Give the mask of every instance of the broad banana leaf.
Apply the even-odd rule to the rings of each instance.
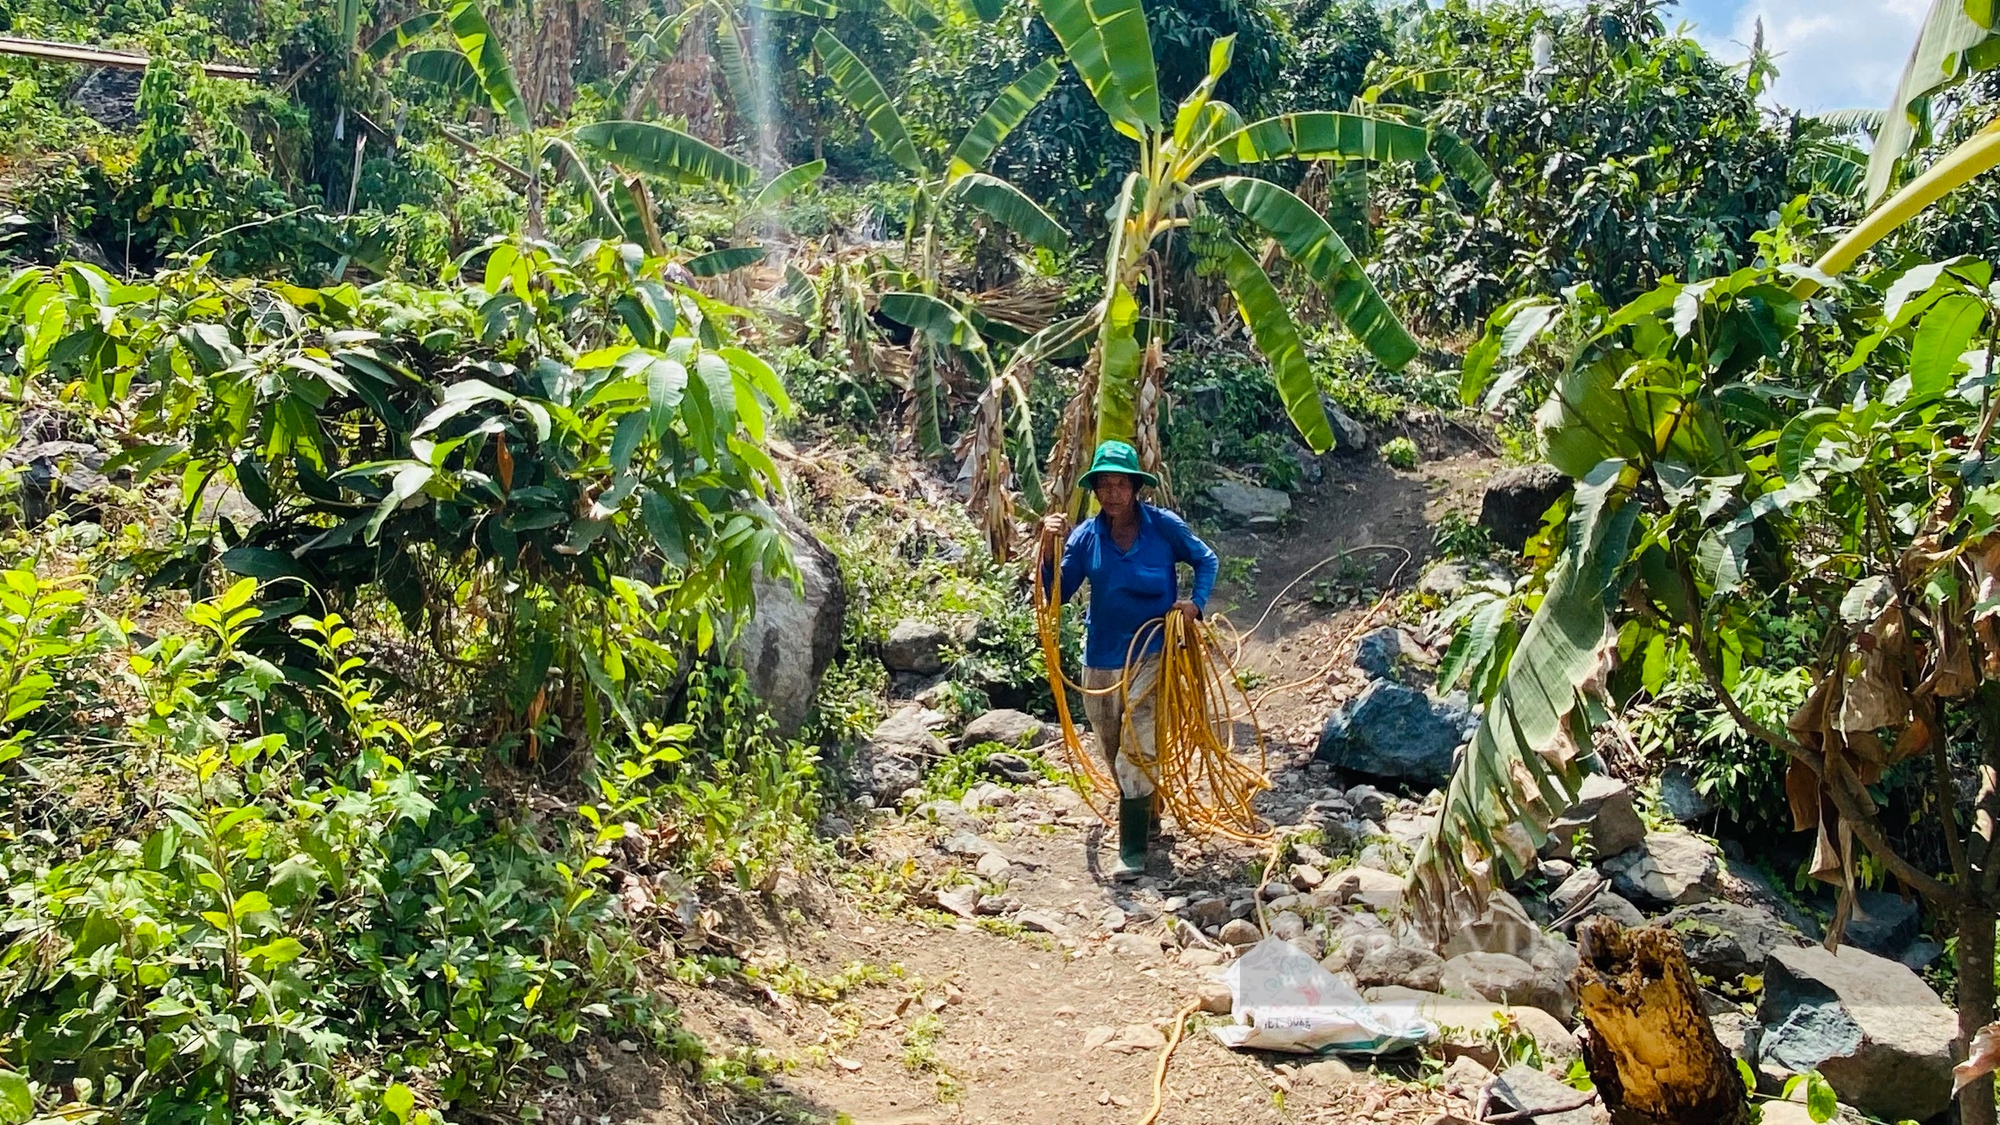
[[[1142,0],[1039,0],[1039,9],[1081,78],[1118,131],[1135,139],[1161,129],[1161,109],[1153,52]]]
[[[836,18],[840,13],[839,5],[831,0],[752,0],[748,6],[763,11],[803,15],[819,19],[830,20]]]
[[[727,248],[702,254],[687,260],[685,266],[695,277],[709,277],[720,276],[762,262],[768,255],[768,249],[761,246],[748,246]]]
[[[1276,240],[1290,258],[1329,296],[1335,315],[1382,363],[1399,370],[1418,354],[1418,346],[1391,310],[1346,244],[1313,208],[1291,192],[1275,184],[1251,177],[1227,177],[1219,182],[1222,193],[1234,207]],[[1311,409],[1318,409],[1316,393]]]
[[[1836,136],[1864,136],[1872,138],[1879,133],[1887,116],[1886,112],[1880,109],[1868,109],[1855,108],[1825,112],[1814,116],[1810,120],[1826,127]]]
[[[807,185],[816,181],[823,175],[827,164],[823,159],[790,167],[761,188],[749,207],[750,214],[756,214],[777,205]]]
[[[928,171],[885,89],[870,69],[828,30],[820,30],[814,37],[814,47],[826,68],[827,75],[844,101],[859,114],[893,162],[919,176],[927,175]]]
[[[1122,283],[1114,281],[1106,298],[1106,306],[1098,337],[1099,372],[1096,409],[1098,441],[1113,439],[1133,442],[1136,430],[1136,404],[1142,368],[1143,350],[1136,335],[1140,309],[1133,295]]]
[[[1004,0],[961,0],[962,7],[981,22],[990,24],[996,21],[1004,11]]]
[[[943,300],[925,293],[901,291],[882,294],[877,305],[884,316],[910,327],[940,346],[949,347],[965,355],[974,364],[978,374],[990,381],[992,374],[989,354],[984,341],[967,317]]]
[[[1014,403],[1008,428],[1007,452],[1022,496],[1033,511],[1040,512],[1046,507],[1047,497],[1039,472],[1031,406],[1026,392],[1018,380],[1007,376],[1004,381]]]
[[[554,163],[565,172],[590,201],[593,220],[629,241],[643,242],[643,234],[627,231],[597,182],[588,164],[569,141],[559,137],[551,139],[544,147],[543,159]]]
[[[479,76],[466,56],[454,49],[426,49],[412,52],[403,59],[404,69],[412,76],[438,86],[456,98],[475,99],[482,93]]]
[[[1237,240],[1230,236],[1224,240],[1223,270],[1244,321],[1248,324],[1257,347],[1270,364],[1274,381],[1287,413],[1311,450],[1321,454],[1335,447],[1335,439],[1320,398],[1317,382],[1308,364],[1298,330],[1279,291],[1253,255]]]
[[[944,452],[940,419],[940,392],[935,363],[934,353],[927,352],[918,356],[912,374],[912,392],[916,407],[915,434],[919,447],[927,456],[938,456]]]
[[[649,121],[604,121],[583,126],[574,131],[574,140],[624,169],[669,177],[684,183],[745,187],[755,179],[755,170],[750,165],[687,134]]]
[[[1473,73],[1472,67],[1451,67],[1425,70],[1396,70],[1391,72],[1384,82],[1364,90],[1359,99],[1362,103],[1376,103],[1383,97],[1393,95],[1447,93],[1459,89],[1461,77]]]
[[[764,106],[758,95],[759,85],[741,27],[727,9],[719,12],[713,31],[713,55],[728,87],[731,102],[739,121],[755,133],[763,127]]]
[[[1049,92],[1059,75],[1059,67],[1053,59],[1044,60],[1000,93],[968,131],[951,156],[946,175],[948,183],[983,168],[993,152]]]
[[[608,198],[618,225],[626,241],[645,246],[651,249],[644,212],[647,202],[638,198],[631,185],[621,178],[614,177],[614,187]]]
[[[337,13],[340,25],[340,40],[343,60],[351,60],[358,44],[360,16],[360,0],[338,0]]]
[[[883,6],[921,33],[928,34],[941,30],[945,25],[941,15],[925,0],[879,0]]]
[[[1995,120],[1872,211],[1813,264],[1816,272],[1830,277],[1846,270],[1865,252],[1944,195],[2000,163],[2000,120]],[[1811,277],[1802,277],[1794,286],[1793,293],[1806,297],[1817,291],[1819,283]]]
[[[1067,249],[1069,243],[1067,231],[1049,214],[1011,183],[988,174],[975,172],[960,177],[948,192],[951,196],[976,208],[1038,246],[1057,252]]]
[[[1217,145],[1216,156],[1231,164],[1291,157],[1301,159],[1369,159],[1381,161],[1416,161],[1429,156],[1430,132],[1424,128],[1369,115],[1325,111],[1281,115],[1257,121],[1223,138]]]
[[[370,58],[380,61],[398,50],[411,46],[422,36],[442,23],[445,14],[440,12],[424,12],[395,24],[373,39],[365,50]]]
[[[1189,96],[1182,100],[1176,112],[1173,140],[1176,150],[1184,154],[1208,145],[1217,117],[1208,112],[1215,87],[1226,72],[1232,60],[1235,34],[1219,37],[1211,46],[1207,71],[1203,79]],[[1240,119],[1232,125],[1232,129],[1241,127]]]
[[[1483,197],[1491,193],[1496,181],[1491,169],[1474,148],[1453,132],[1431,129],[1431,153],[1436,159],[1460,178],[1478,195]]]
[[[1868,153],[1857,146],[1833,141],[1815,141],[1801,145],[1797,153],[1803,160],[1812,183],[1838,196],[1852,196],[1865,181]]]
[[[1704,411],[1689,417],[1690,406],[1677,383],[1664,387],[1648,383],[1646,368],[1635,366],[1636,356],[1621,350],[1612,350],[1572,365],[1559,379],[1550,397],[1536,413],[1536,425],[1547,462],[1574,478],[1587,474],[1593,467],[1611,458],[1640,465],[1661,457],[1705,465],[1714,454],[1705,441]]]
[[[1963,79],[1969,72],[1986,69],[2000,62],[2000,45],[1993,40],[1994,7],[1990,0],[1933,0],[1872,148],[1866,186],[1866,200],[1872,204],[1889,190],[1897,162],[1915,145],[1918,127],[1933,95]]]
[[[1605,573],[1622,560],[1629,522],[1617,519],[1627,467],[1616,460],[1597,465],[1577,487],[1565,554],[1552,571],[1545,596],[1527,626],[1470,745],[1463,752],[1447,787],[1444,805],[1430,836],[1418,845],[1405,894],[1417,926],[1435,940],[1481,915],[1494,880],[1523,871],[1547,837],[1549,823],[1576,799],[1585,773],[1581,748],[1589,747],[1592,706],[1585,687],[1601,676],[1614,635],[1608,630]]]
[[[456,43],[475,71],[491,107],[522,133],[532,129],[531,114],[518,89],[511,66],[504,51],[494,35],[478,3],[467,0],[450,9],[448,22]]]

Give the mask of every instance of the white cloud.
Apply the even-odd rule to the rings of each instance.
[[[1878,108],[1887,106],[1929,4],[1928,0],[1743,0],[1726,31],[1716,26],[1723,21],[1710,19],[1695,34],[1719,57],[1733,61],[1746,58],[1757,18],[1763,18],[1768,48],[1779,53],[1776,63],[1780,73],[1771,96],[1780,104],[1807,112],[1859,107]]]

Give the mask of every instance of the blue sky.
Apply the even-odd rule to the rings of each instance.
[[[1854,107],[1885,108],[1930,2],[1925,0],[1683,0],[1665,13],[1670,26],[1677,17],[1696,26],[1695,36],[1719,57],[1734,63],[1747,55],[1755,18],[1763,16],[1768,46],[1781,54],[1776,63],[1781,73],[1772,96],[1785,106],[1811,112]]]

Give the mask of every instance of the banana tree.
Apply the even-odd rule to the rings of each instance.
[[[1060,254],[1069,247],[1069,234],[1048,212],[1009,182],[985,170],[994,152],[1054,86],[1059,70],[1054,60],[1044,60],[1002,91],[950,152],[921,153],[887,91],[875,74],[829,30],[819,31],[813,47],[836,93],[862,120],[885,156],[911,176],[916,191],[905,233],[903,266],[887,275],[879,305],[884,314],[916,330],[920,349],[912,379],[915,430],[919,444],[930,453],[942,449],[937,368],[940,353],[954,355],[990,388],[993,374],[976,304],[966,295],[948,292],[942,280],[938,247],[939,224],[950,212],[975,211],[1038,247]]]
[[[1335,316],[1380,362],[1399,369],[1417,355],[1418,346],[1380,295],[1347,245],[1317,211],[1283,186],[1248,174],[1215,174],[1217,165],[1236,166],[1273,160],[1430,161],[1440,135],[1422,126],[1372,112],[1298,112],[1245,123],[1236,109],[1212,95],[1231,62],[1233,36],[1213,44],[1206,76],[1178,108],[1170,124],[1163,117],[1146,16],[1141,0],[1040,0],[1040,9],[1075,69],[1116,130],[1139,145],[1138,168],[1127,177],[1110,212],[1104,296],[1085,317],[1051,339],[1059,343],[1078,330],[1096,337],[1085,381],[1067,413],[1046,477],[1066,491],[1098,439],[1131,439],[1156,473],[1161,459],[1153,415],[1161,395],[1164,343],[1140,298],[1157,302],[1165,283],[1162,246],[1176,231],[1186,231],[1195,256],[1221,272],[1258,349],[1267,359],[1288,415],[1309,447],[1323,452],[1335,444],[1294,318],[1258,255],[1221,223],[1216,208],[1222,202],[1274,242],[1287,260],[1325,293]],[[1493,177],[1474,152],[1463,146],[1441,151],[1445,163],[1483,194]]]
[[[656,255],[666,252],[642,175],[655,176],[682,183],[743,190],[757,181],[757,170],[749,164],[682,131],[653,122],[626,120],[601,121],[559,130],[537,129],[533,111],[519,91],[510,63],[477,2],[465,0],[442,12],[422,12],[389,28],[370,44],[367,54],[380,61],[401,53],[405,71],[488,110],[513,133],[524,158],[518,166],[465,142],[522,188],[528,200],[530,234],[540,234],[543,166],[561,167],[585,198],[598,222],[624,239],[648,246]],[[764,184],[751,207],[752,213],[770,206],[817,177],[825,166],[816,162],[785,171]],[[707,257],[697,275],[725,272],[762,257],[736,246]],[[584,156],[585,151],[629,175],[609,180]],[[448,44],[425,47],[441,31],[449,36]]]
[[[613,104],[625,106],[631,92],[656,66],[672,59],[686,47],[691,33],[720,71],[732,110],[747,136],[762,143],[774,124],[758,91],[774,88],[773,77],[760,66],[757,24],[763,15],[784,14],[829,21],[840,14],[840,6],[832,0],[751,0],[747,3],[734,3],[729,0],[698,0],[665,17],[634,41],[630,62],[613,85]]]
[[[737,117],[761,142],[775,123],[767,119],[767,107],[756,91],[773,89],[776,79],[760,62],[755,25],[761,14],[793,15],[830,22],[844,11],[887,14],[924,36],[945,28],[948,16],[928,0],[750,0],[746,4],[725,0],[698,0],[665,17],[633,41],[630,62],[613,84],[613,102],[623,106],[631,91],[656,66],[677,56],[694,31],[721,73],[728,97]],[[955,5],[973,19],[992,24],[1001,15],[1001,0],[964,0]]]

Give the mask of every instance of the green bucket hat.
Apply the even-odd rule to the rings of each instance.
[[[1141,469],[1137,450],[1129,443],[1117,440],[1106,440],[1097,446],[1090,469],[1080,478],[1080,485],[1087,489],[1093,487],[1093,478],[1100,473],[1118,473],[1136,478],[1145,485],[1157,487],[1159,483],[1157,476]]]

